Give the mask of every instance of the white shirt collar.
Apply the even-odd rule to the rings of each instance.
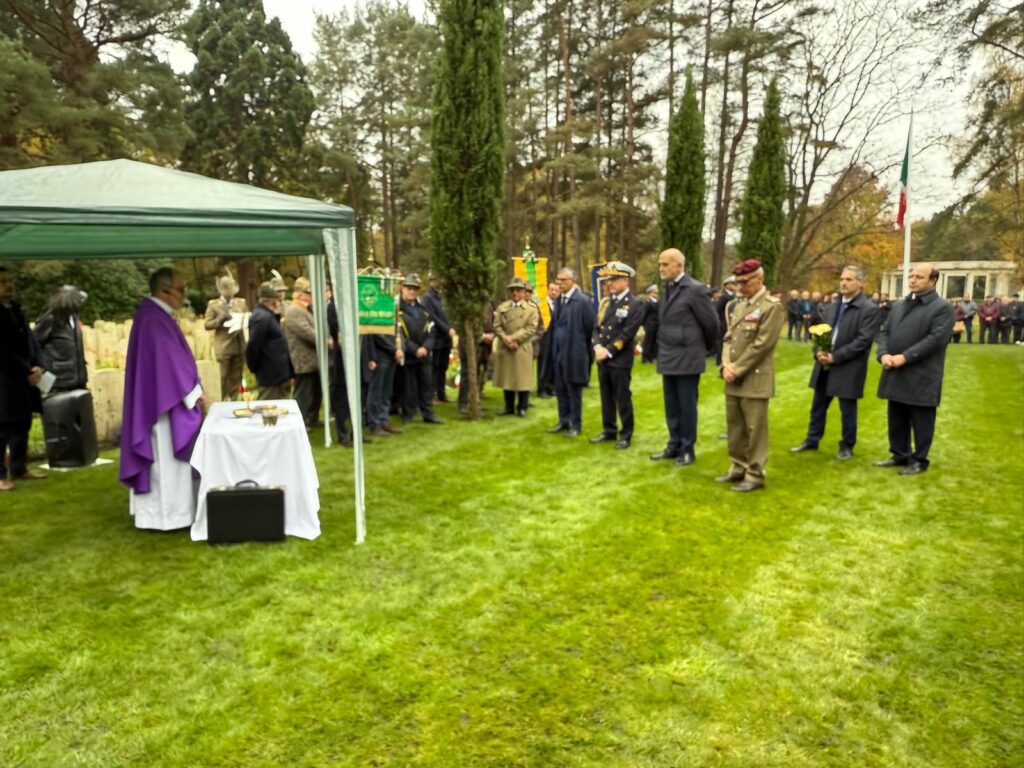
[[[162,300],[153,296],[149,296],[148,298],[154,302],[169,315],[173,315],[173,311],[172,307]]]

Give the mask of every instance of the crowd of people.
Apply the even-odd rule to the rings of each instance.
[[[812,326],[827,324],[829,343],[815,345],[808,386],[813,390],[806,436],[793,453],[818,449],[831,400],[838,399],[842,430],[836,460],[850,460],[857,441],[857,414],[873,345],[882,370],[877,396],[888,401],[890,456],[876,464],[900,467],[901,475],[926,472],[947,345],[965,331],[971,343],[973,317],[979,317],[979,342],[1020,342],[1024,316],[1016,295],[975,306],[968,296],[950,303],[935,292],[939,274],[928,264],[913,265],[905,300],[864,294],[865,274],[857,266],[844,267],[834,294],[792,290],[788,300],[765,287],[763,267],[755,260],[741,261],[716,291],[687,274],[685,254],[672,247],[658,255],[660,282],[637,296],[630,288],[636,270],[616,260],[601,269],[603,293],[596,307],[572,269],[562,268],[538,299],[531,284],[517,277],[506,285],[507,299],[488,304],[475,345],[479,385],[490,379],[504,394],[501,416],[528,417],[531,393],[557,400],[557,422],[546,431],[574,438],[583,431],[583,394],[595,369],[602,413],[601,430],[589,440],[628,450],[635,430],[631,383],[636,350],[661,376],[667,443],[649,458],[685,467],[695,462],[700,378],[712,359],[723,380],[730,466],[717,480],[742,493],[764,488],[768,451],[768,403],[775,393],[773,353],[779,339],[808,342]],[[321,393],[312,287],[308,279],[298,276],[289,290],[277,274],[259,286],[246,340],[240,320],[248,310],[230,274],[215,281],[219,296],[208,303],[203,324],[212,332],[224,400],[239,397],[244,387],[243,364],[254,374],[260,400],[294,398],[308,429],[323,425],[319,414],[326,394],[342,444],[352,445],[352,419],[363,420],[366,441],[402,434],[392,417],[440,426],[434,404],[447,401],[449,363],[456,338],[437,279],[428,275],[428,291],[415,273],[401,277],[394,330],[363,336],[359,354],[362,400],[354,408],[347,398],[336,308],[327,286],[329,392]],[[151,275],[150,294],[138,306],[128,344],[119,477],[131,490],[131,510],[139,527],[168,529],[190,524],[191,512],[180,494],[161,491],[193,482],[188,459],[208,404],[192,354],[172,314],[185,302],[185,281],[178,271],[164,267]],[[39,401],[39,380],[45,370],[54,372],[57,391],[86,385],[77,311],[86,295],[70,285],[56,292],[32,334],[14,298],[13,277],[0,267],[0,321],[3,325],[3,375],[0,379],[0,451],[11,448],[10,468],[0,480],[0,490],[10,490],[17,480],[39,477],[24,462],[28,428]],[[468,405],[469,380],[464,367],[459,378],[459,408]],[[467,361],[467,339],[458,339],[458,361]]]

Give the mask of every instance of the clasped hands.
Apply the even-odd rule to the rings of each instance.
[[[883,354],[880,359],[883,369],[890,369],[899,368],[905,366],[907,362],[906,357],[902,354],[893,355]]]

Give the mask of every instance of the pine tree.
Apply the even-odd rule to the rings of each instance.
[[[748,176],[746,190],[740,207],[741,221],[741,236],[737,249],[741,259],[759,259],[763,265],[766,285],[774,286],[780,257],[785,218],[783,207],[786,196],[786,153],[777,80],[773,79],[766,92],[763,115],[759,125]]]
[[[314,101],[306,80],[306,69],[276,17],[267,23],[261,4],[244,0],[202,0],[186,26],[186,40],[198,63],[186,78],[193,94],[186,108],[186,118],[193,135],[182,156],[183,168],[217,178],[290,192],[290,182],[296,174]]]
[[[496,254],[501,217],[505,141],[502,61],[503,9],[500,0],[442,0],[438,10],[438,23],[442,44],[433,98],[431,212],[431,264],[442,280],[449,314],[459,329],[468,356],[462,372],[468,379],[471,416],[477,417],[479,409],[476,376],[476,340],[480,338],[484,308],[493,291],[498,264]]]
[[[660,216],[662,248],[679,248],[686,256],[688,273],[696,279],[703,278],[702,247],[705,212],[706,188],[703,116],[700,112],[692,72],[687,70],[684,94],[677,111],[670,122],[664,198],[661,205]]]

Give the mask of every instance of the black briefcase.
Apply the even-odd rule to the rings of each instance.
[[[240,481],[233,487],[223,486],[211,489],[207,494],[207,523],[209,544],[232,543],[251,541],[284,541],[284,489],[274,486],[262,487],[252,480]]]
[[[93,401],[90,391],[82,389],[54,394],[44,399],[42,419],[48,462],[51,467],[66,468],[88,466],[96,461],[98,450]]]

